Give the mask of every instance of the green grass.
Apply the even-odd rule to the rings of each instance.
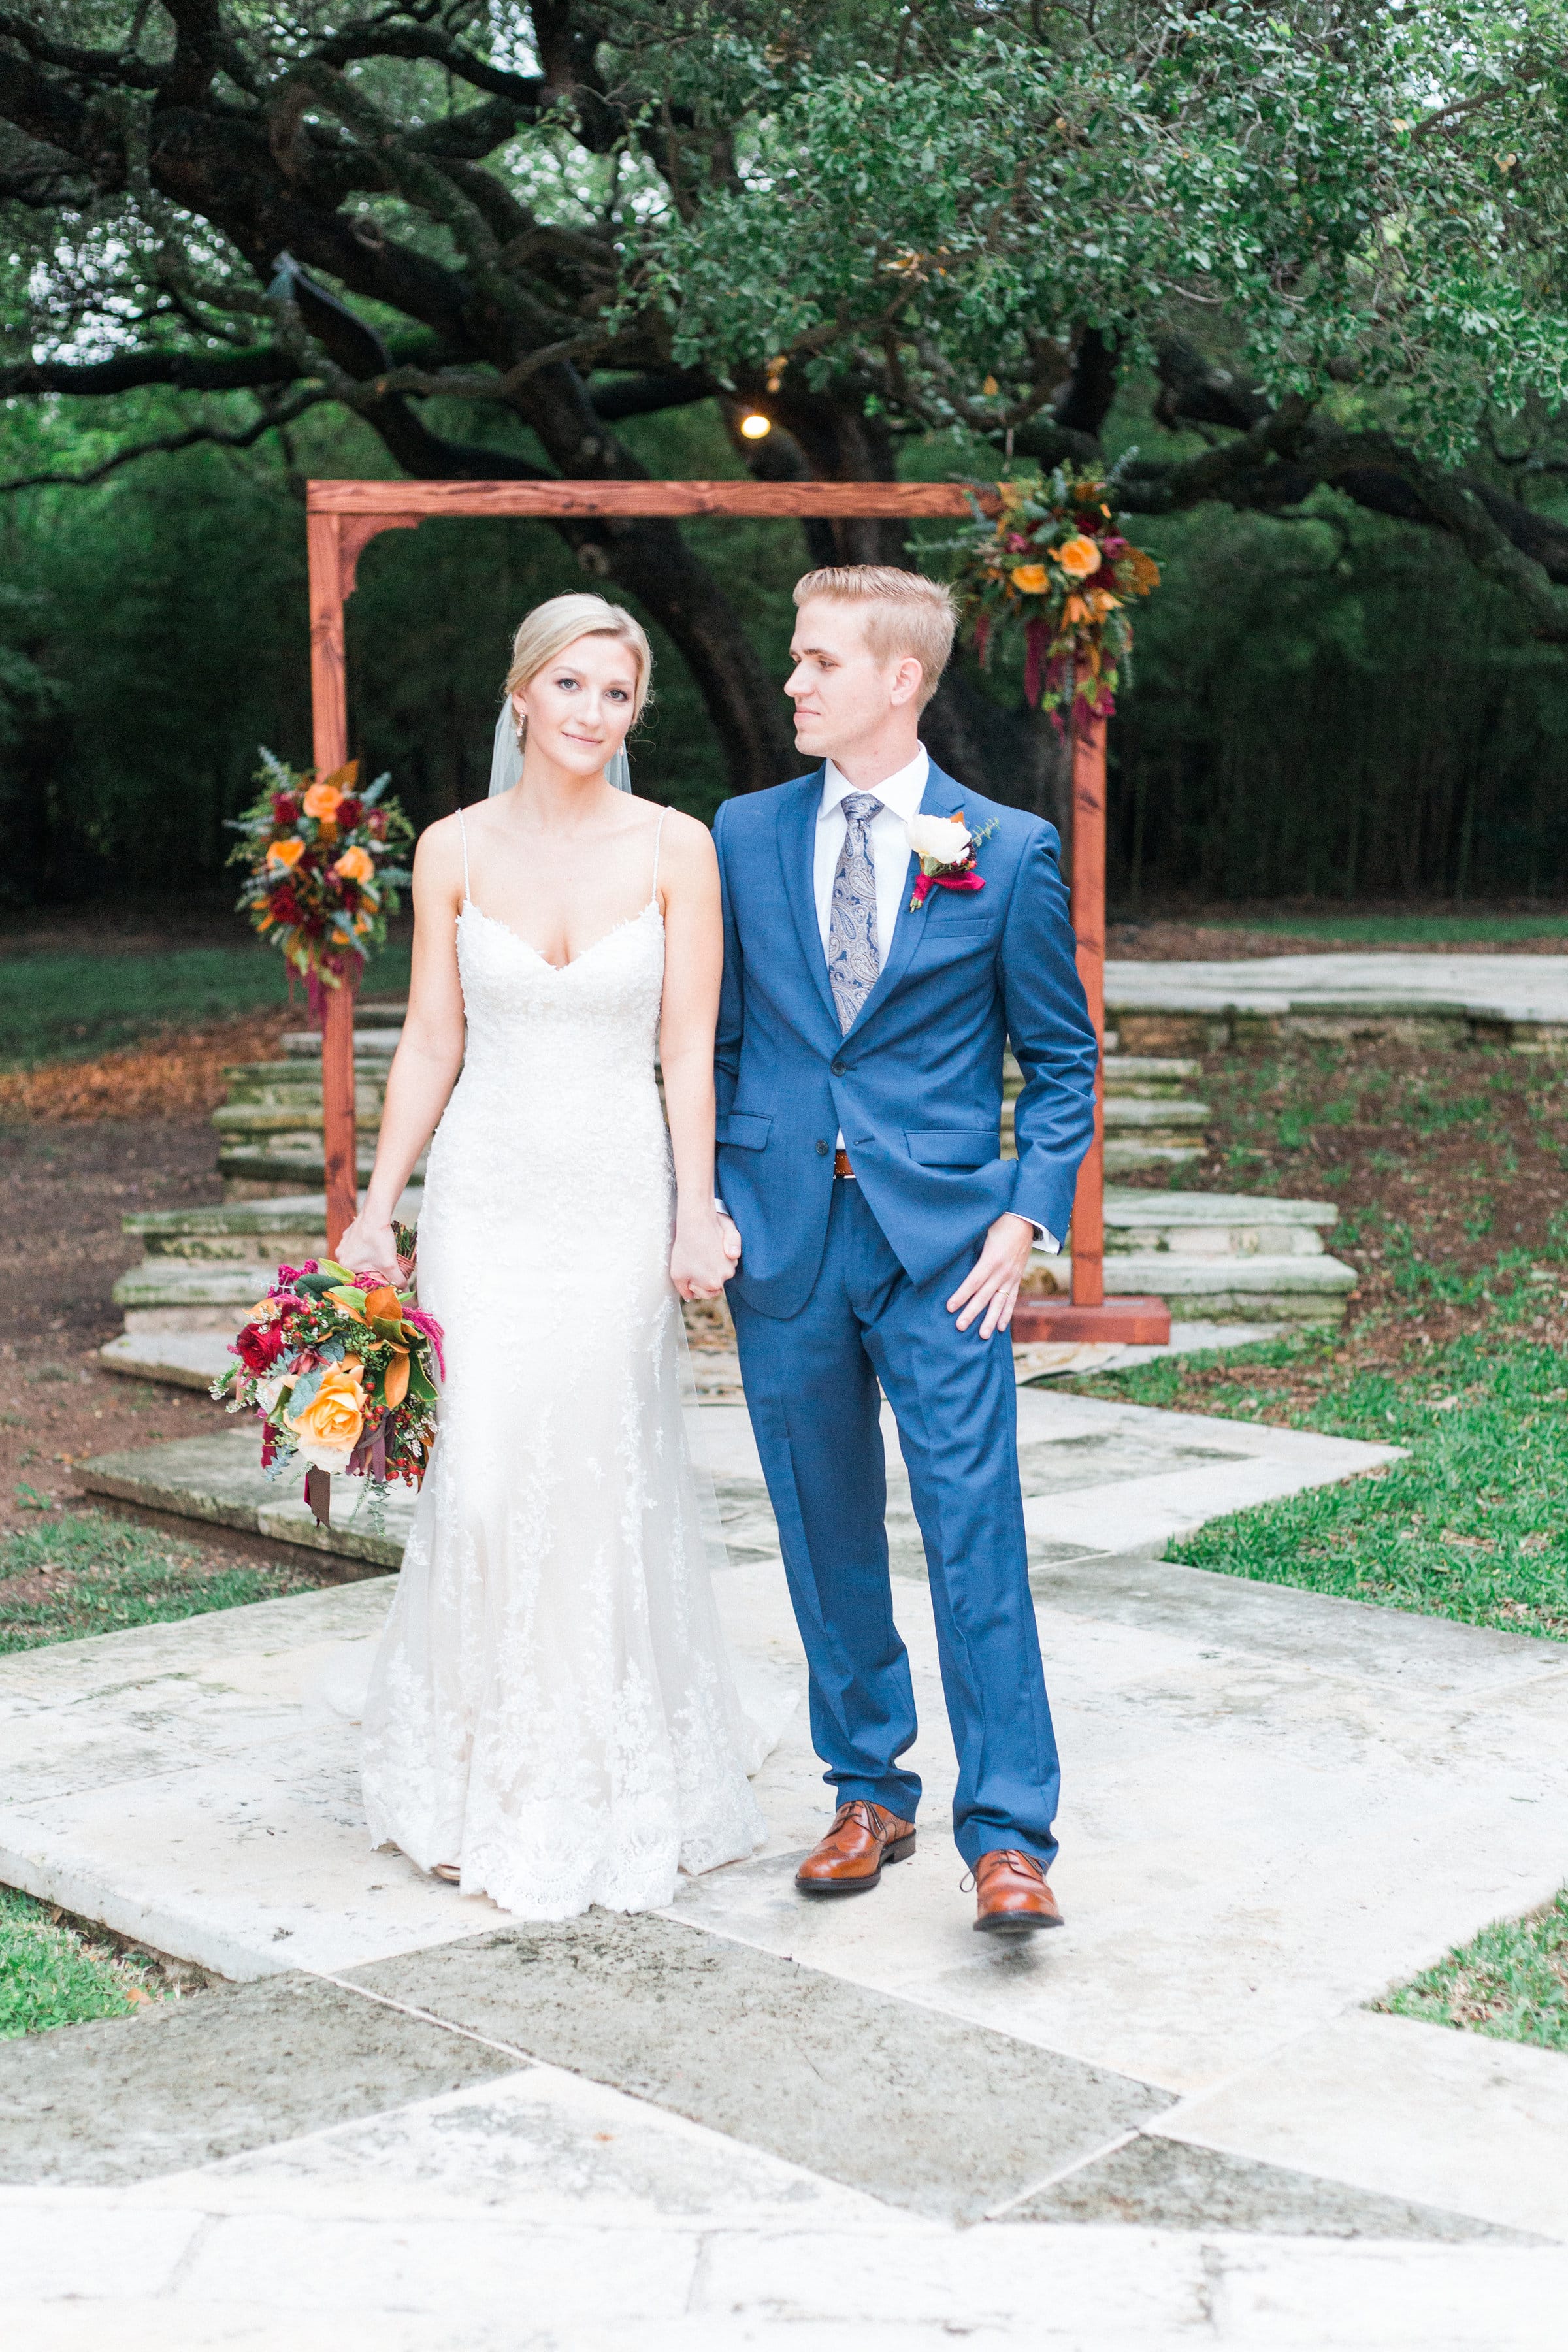
[[[1568,1893],[1567,1889],[1542,1911],[1522,1920],[1495,1924],[1374,2006],[1399,2015],[1568,2053]]]
[[[0,958],[0,1067],[14,1069],[60,1059],[83,1059],[173,1025],[185,1028],[288,1003],[287,971],[280,953],[251,941],[237,940],[232,947],[183,948],[161,953],[11,953]],[[407,988],[408,949],[395,945],[368,965],[366,992],[388,996]],[[295,984],[302,1024],[307,1020],[302,990]]]
[[[106,1947],[91,1943],[68,1927],[53,1923],[47,1909],[24,1894],[0,1886],[0,2038],[12,2038],[87,2020],[126,2015],[139,2000],[162,1997],[157,1977],[132,1958],[118,1957]]]
[[[1393,948],[1406,944],[1491,941],[1505,949],[1508,942],[1568,933],[1568,915],[1557,912],[1536,915],[1319,915],[1218,918],[1204,916],[1201,928],[1318,938]]]
[[[72,1513],[45,1510],[37,1524],[0,1538],[0,1654],[255,1602],[299,1589],[309,1580],[300,1570],[283,1567],[227,1565],[215,1569],[195,1548],[171,1536],[92,1512]]]
[[[1568,1637],[1568,1360],[1496,1322],[1489,1330],[1460,1338],[1398,1370],[1336,1366],[1331,1337],[1304,1337],[1218,1356],[1171,1360],[1081,1386],[1131,1402],[1247,1419],[1279,1418],[1283,1396],[1293,1426],[1406,1447],[1406,1458],[1380,1470],[1214,1520],[1180,1542],[1179,1558],[1192,1567],[1562,1640]]]

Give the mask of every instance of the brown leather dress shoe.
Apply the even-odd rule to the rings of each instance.
[[[795,1881],[799,1891],[809,1895],[843,1895],[868,1890],[879,1883],[883,1864],[900,1861],[914,1853],[916,1839],[914,1824],[901,1821],[870,1801],[856,1800],[839,1806],[830,1830],[800,1866]]]
[[[982,1855],[974,1865],[973,1877],[977,1898],[976,1931],[1015,1937],[1064,1925],[1063,1919],[1047,1879],[1045,1868],[1036,1858],[1019,1850],[996,1850]]]

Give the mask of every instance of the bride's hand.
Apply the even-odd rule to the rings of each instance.
[[[735,1257],[726,1241],[725,1227],[731,1235],[735,1228],[711,1210],[687,1219],[679,1218],[669,1264],[669,1277],[678,1296],[685,1300],[720,1297],[735,1270]]]
[[[344,1234],[334,1255],[336,1262],[353,1272],[377,1276],[396,1288],[405,1279],[398,1265],[395,1241],[390,1221],[373,1217],[363,1212]]]

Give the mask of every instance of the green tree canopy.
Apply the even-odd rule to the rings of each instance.
[[[955,427],[966,462],[1093,455],[1120,384],[1148,379],[1151,438],[1122,468],[1123,504],[1156,515],[1211,502],[1287,514],[1325,484],[1368,509],[1449,536],[1520,604],[1538,636],[1568,642],[1568,530],[1527,494],[1551,466],[1568,362],[1562,258],[1568,0],[1308,0],[1270,10],[1237,0],[38,0],[0,11],[0,173],[8,356],[0,387],[15,402],[103,404],[160,386],[178,415],[149,445],[120,432],[87,476],[188,441],[249,444],[332,404],[363,420],[395,467],[423,477],[635,476],[627,419],[715,400],[742,463],[764,478],[893,478],[904,436]],[[774,689],[722,589],[673,522],[563,525],[581,562],[637,597],[681,649],[741,788],[786,773],[791,757]],[[1026,714],[1003,714],[959,671],[931,710],[933,745],[952,765],[1005,745],[1019,798],[1045,788],[1047,738]],[[806,530],[816,560],[897,557],[898,529],[851,523]],[[773,423],[755,443],[734,431],[751,408]]]

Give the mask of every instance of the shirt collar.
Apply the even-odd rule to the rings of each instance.
[[[831,759],[826,762],[818,822],[836,811],[846,793],[861,789],[871,791],[878,800],[906,822],[919,813],[930,772],[930,757],[923,744],[910,762],[874,786],[856,786],[847,780]]]

